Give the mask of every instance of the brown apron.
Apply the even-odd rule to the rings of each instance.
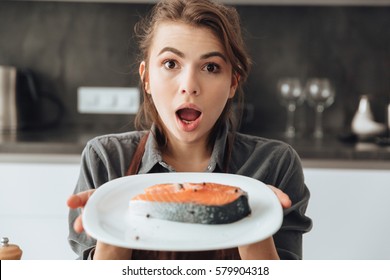
[[[181,260],[210,260],[215,259],[230,260],[228,259],[236,260],[240,259],[239,253],[237,248],[233,248],[229,249],[209,251],[193,251],[187,252],[165,251],[133,250],[132,259],[137,260],[172,260],[176,259]],[[146,133],[141,139],[135,152],[127,172],[126,175],[133,175],[138,173],[140,167],[146,144],[149,133]]]

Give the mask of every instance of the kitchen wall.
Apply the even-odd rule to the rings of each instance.
[[[360,95],[369,93],[376,121],[384,122],[386,118],[386,106],[390,101],[390,7],[328,6],[236,6],[241,15],[244,32],[254,63],[252,73],[245,87],[246,102],[254,107],[254,122],[245,123],[242,130],[259,132],[280,131],[284,129],[286,114],[276,98],[275,86],[279,77],[294,76],[304,81],[308,78],[317,76],[328,77],[334,82],[337,96],[334,104],[325,111],[325,125],[328,132],[339,133],[349,126]],[[66,109],[62,122],[64,126],[73,125],[91,127],[104,125],[113,129],[122,128],[131,121],[132,116],[122,115],[82,115],[77,112],[77,87],[82,86],[137,86],[136,46],[132,37],[133,26],[151,6],[147,4],[139,4],[15,1],[0,1],[0,65],[12,65],[33,70],[41,92],[52,94],[60,98]],[[305,104],[298,109],[298,129],[309,134],[313,128],[314,110]],[[46,104],[45,111],[48,119],[54,114],[53,106]]]

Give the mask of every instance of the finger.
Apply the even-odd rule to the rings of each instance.
[[[86,191],[71,195],[68,199],[67,202],[67,204],[70,208],[75,209],[80,207],[84,207],[89,198],[93,193],[96,190],[89,190],[87,191]]]
[[[79,216],[75,219],[73,227],[76,232],[79,233],[83,232],[84,230],[82,222],[82,217],[81,215]]]
[[[271,185],[267,185],[271,188],[278,198],[283,208],[287,208],[291,207],[292,203],[288,195],[281,190]]]

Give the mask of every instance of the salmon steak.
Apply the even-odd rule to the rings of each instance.
[[[130,200],[129,207],[132,214],[142,215],[148,218],[154,218],[186,223],[215,224],[225,224],[235,222],[249,215],[251,211],[248,201],[248,194],[239,187],[225,185],[216,183],[205,182],[203,183],[170,183],[154,185],[145,189],[143,193],[137,195]]]

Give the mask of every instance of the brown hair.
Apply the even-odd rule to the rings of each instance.
[[[238,104],[243,102],[242,84],[247,78],[251,63],[242,37],[239,16],[236,9],[215,2],[211,0],[163,0],[154,6],[149,16],[140,21],[135,27],[135,33],[138,38],[140,53],[140,61],[146,61],[146,72],[148,65],[150,47],[153,39],[155,27],[160,23],[166,21],[174,21],[210,29],[219,39],[224,47],[228,58],[232,65],[233,75],[238,74],[240,78],[236,99]],[[146,92],[143,82],[141,80],[141,89],[143,92],[143,102],[139,111],[135,119],[135,125],[137,129],[149,129],[154,122],[160,132],[163,136],[161,121],[151,98]],[[238,123],[236,122],[234,112],[232,112],[232,100],[229,99],[221,115],[215,125],[212,132],[211,138],[228,119],[231,129],[234,129]]]

